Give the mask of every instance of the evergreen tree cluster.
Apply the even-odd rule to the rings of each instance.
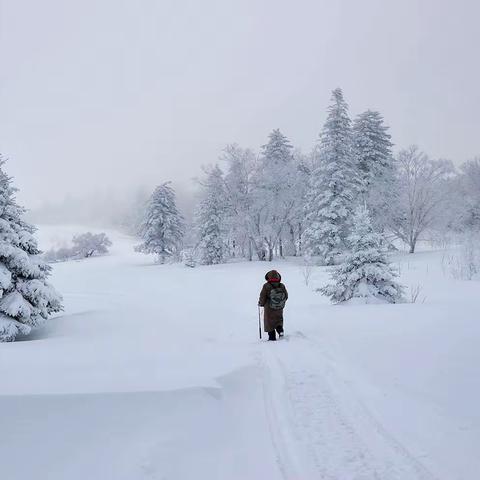
[[[381,114],[371,109],[361,113],[352,120],[342,90],[338,88],[333,91],[325,122],[312,153],[304,154],[278,129],[273,130],[258,154],[235,144],[226,147],[218,165],[205,169],[204,176],[199,182],[200,192],[192,228],[186,229],[176,206],[173,190],[164,186],[152,196],[141,231],[144,242],[138,249],[146,253],[156,253],[164,261],[166,257],[175,257],[186,243],[183,255],[185,264],[193,268],[197,263],[208,265],[223,263],[234,257],[267,261],[287,255],[315,257],[317,263],[334,266],[340,263],[333,273],[334,284],[322,290],[336,302],[356,297],[370,297],[392,302],[401,299],[401,288],[395,284],[395,274],[385,259],[385,251],[396,239],[405,243],[413,254],[420,238],[441,222],[447,222],[453,228],[480,223],[480,204],[478,192],[478,160],[465,164],[461,175],[455,175],[456,185],[452,184],[452,163],[441,160],[431,160],[415,146],[404,149],[394,156],[390,133]],[[461,213],[446,201],[452,194],[461,191],[468,200],[468,209],[461,209]]]
[[[222,262],[229,258],[241,256],[249,259],[272,260],[275,256],[294,255],[316,256],[325,265],[333,265],[342,253],[349,248],[347,239],[352,229],[353,212],[358,204],[366,204],[375,225],[381,232],[386,228],[385,205],[390,203],[395,181],[395,164],[390,136],[380,113],[368,110],[352,121],[341,89],[334,89],[327,113],[327,117],[314,149],[308,156],[294,148],[288,138],[278,129],[272,131],[258,155],[235,144],[226,148],[222,157],[223,170],[218,166],[207,171],[205,180],[201,182],[202,191],[196,218],[197,234],[196,250],[202,262],[208,264]]]

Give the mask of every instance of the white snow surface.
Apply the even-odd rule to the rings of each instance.
[[[442,251],[396,256],[404,285],[423,288],[417,304],[332,305],[313,289],[328,283],[328,269],[315,267],[309,288],[304,283],[300,265],[293,261],[258,262],[187,268],[182,265],[156,265],[152,258],[132,251],[136,240],[114,232],[106,232],[114,243],[109,256],[56,264],[51,282],[64,296],[66,311],[18,342],[0,344],[0,478],[7,480],[128,480],[145,479],[180,480],[313,479],[346,480],[476,480],[480,469],[480,416],[479,283],[453,280],[441,270]],[[286,338],[275,343],[258,340],[257,299],[266,269],[278,268],[290,293],[285,313]],[[44,250],[64,236],[92,229],[42,227],[39,236]]]

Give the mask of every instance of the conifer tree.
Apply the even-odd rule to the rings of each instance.
[[[394,160],[392,154],[392,148],[391,137],[380,113],[375,111],[368,110],[355,118],[353,129],[353,146],[354,158],[360,182],[360,189],[364,201],[366,202],[375,225],[381,230],[384,226],[384,214],[386,207],[393,198],[395,175]]]
[[[343,250],[349,226],[348,222],[352,212],[355,195],[358,190],[358,180],[355,175],[352,152],[352,138],[351,121],[348,114],[348,106],[343,97],[342,90],[338,88],[332,92],[332,102],[328,110],[328,116],[321,134],[316,165],[312,173],[306,198],[305,213],[307,226],[304,237],[306,252],[311,255],[321,255],[325,264],[329,265],[333,264],[336,256]]]
[[[201,263],[205,265],[219,264],[225,262],[227,256],[226,237],[226,199],[224,188],[223,174],[219,167],[216,166],[208,172],[204,187],[203,197],[196,213],[196,222],[199,239],[198,248]]]
[[[335,267],[332,273],[333,283],[319,290],[325,295],[329,296],[334,303],[339,303],[355,298],[368,303],[372,301],[385,301],[394,304],[402,299],[403,287],[398,284],[395,279],[398,275],[388,262],[385,254],[383,237],[374,231],[367,208],[362,206],[355,211],[353,231],[349,237],[350,252],[339,266]]]
[[[16,203],[15,196],[16,189],[12,186],[12,180],[3,170],[5,161],[0,155],[0,341],[13,341],[19,333],[28,334],[31,329],[40,325],[52,314],[62,310],[61,297],[47,281],[52,268],[39,257],[41,253],[34,237],[35,228],[23,219],[25,210]]]
[[[157,255],[160,262],[164,264],[167,258],[172,258],[179,253],[181,246],[185,230],[183,217],[179,212],[176,205],[175,193],[168,181],[155,189],[149,200],[144,218],[141,224],[140,233],[143,243],[137,246],[134,250],[147,254],[153,254]]]

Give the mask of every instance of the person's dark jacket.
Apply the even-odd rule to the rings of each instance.
[[[273,270],[264,275],[267,282],[263,285],[258,302],[259,306],[264,307],[264,332],[271,332],[279,327],[283,327],[283,309],[272,309],[269,304],[270,294],[273,288],[277,289],[278,288],[283,289],[285,293],[286,299],[288,299],[288,293],[286,287],[281,281],[281,276],[278,271]]]

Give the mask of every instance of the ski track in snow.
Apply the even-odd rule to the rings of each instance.
[[[263,370],[265,405],[273,445],[277,453],[278,464],[285,480],[322,478],[328,480],[439,480],[429,471],[399,442],[389,434],[368,410],[348,384],[337,373],[320,344],[309,339],[299,331],[273,344],[262,344],[259,359]],[[301,347],[291,349],[291,345],[299,343]],[[312,365],[318,365],[313,371]]]

